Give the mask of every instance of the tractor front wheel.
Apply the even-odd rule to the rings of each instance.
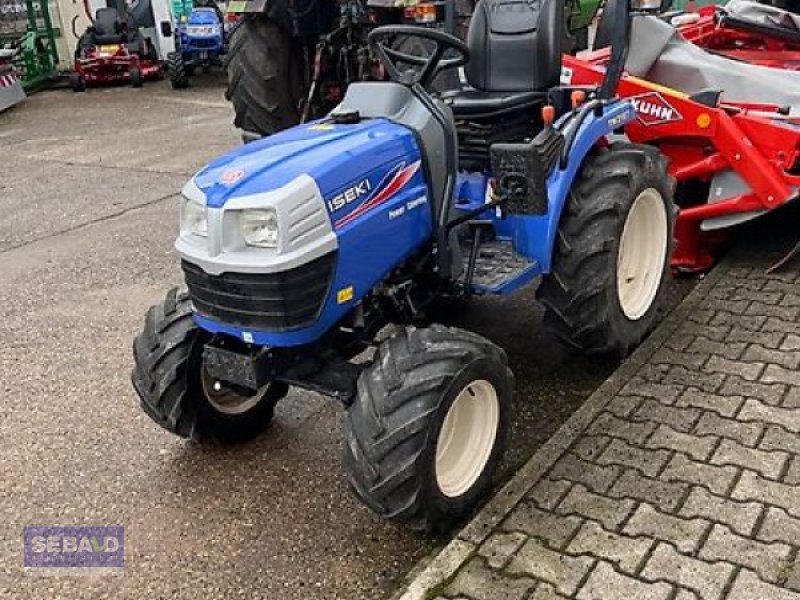
[[[204,367],[203,346],[208,336],[194,323],[191,303],[186,291],[175,288],[170,291],[163,302],[152,307],[147,314],[144,329],[134,342],[134,366],[132,380],[146,414],[163,428],[177,435],[201,441],[213,440],[225,444],[245,441],[257,435],[268,426],[273,417],[275,404],[288,393],[288,385],[281,383],[271,383],[254,392],[233,387],[212,378]]]
[[[173,52],[168,55],[167,65],[167,69],[169,76],[171,85],[173,89],[182,89],[188,87],[189,83],[189,76],[186,64],[181,53],[179,52]]]
[[[669,282],[674,223],[677,210],[673,201],[674,180],[667,175],[667,161],[656,148],[619,142],[588,157],[573,187],[561,218],[550,274],[545,277],[538,291],[538,298],[546,306],[545,324],[567,344],[590,354],[613,354],[623,357],[638,346],[657,323],[663,311],[666,290]]]
[[[505,447],[510,425],[513,378],[504,352],[486,339],[467,331],[436,325],[426,329],[408,328],[379,345],[374,363],[359,376],[357,397],[344,416],[344,465],[349,482],[356,495],[370,508],[384,517],[423,531],[445,531],[469,514],[490,489]]]
[[[287,33],[274,21],[263,15],[248,15],[235,30],[231,37],[229,50],[225,57],[224,64],[228,82],[225,97],[233,103],[235,114],[234,125],[243,131],[265,136],[294,125],[299,121],[300,116],[298,108],[304,96],[304,67],[303,54]]]

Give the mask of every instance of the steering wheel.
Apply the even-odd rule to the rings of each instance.
[[[409,25],[388,25],[379,27],[371,31],[368,36],[369,46],[384,66],[390,79],[407,86],[420,85],[424,88],[428,88],[436,76],[443,70],[461,66],[469,62],[470,52],[468,46],[456,36],[433,29]],[[397,36],[402,36],[421,39],[434,42],[435,48],[428,57],[410,54],[391,48],[388,44]],[[404,63],[422,68],[411,70],[400,70],[397,63]],[[455,51],[456,56],[444,59],[444,54],[450,50]]]

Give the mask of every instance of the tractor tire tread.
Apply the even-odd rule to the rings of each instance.
[[[167,62],[167,69],[171,85],[173,89],[183,89],[189,86],[189,76],[185,62],[182,56],[179,52],[172,52],[168,55]]]
[[[609,291],[615,284],[615,259],[610,256],[615,251],[620,224],[636,191],[646,182],[649,187],[656,187],[666,202],[670,226],[667,256],[671,255],[674,217],[678,213],[672,198],[675,186],[674,178],[666,176],[667,160],[655,147],[619,142],[588,156],[565,205],[556,239],[550,274],[545,277],[537,292],[537,298],[546,307],[545,326],[567,345],[589,354],[608,354],[624,356],[640,343],[654,325],[655,315],[661,311],[663,294],[659,294],[645,317],[626,335],[612,325],[610,295]]]
[[[468,331],[437,325],[425,329],[407,328],[380,344],[374,362],[359,376],[356,399],[343,416],[344,444],[344,464],[348,482],[357,496],[374,511],[388,519],[402,522],[414,529],[429,531],[447,526],[448,515],[430,513],[417,480],[419,457],[425,447],[432,417],[436,412],[444,392],[453,379],[465,366],[482,357],[490,357],[511,377],[505,352],[489,341]]]
[[[302,90],[297,89],[299,80],[297,53],[292,51],[292,41],[277,23],[262,15],[247,16],[232,34],[229,49],[223,63],[228,82],[224,97],[233,103],[235,114],[234,125],[242,130],[267,135],[296,124],[299,120],[298,101]]]
[[[132,374],[132,382],[140,397],[142,407],[149,416],[167,430],[182,437],[196,437],[197,416],[184,399],[186,392],[186,364],[198,331],[192,316],[191,302],[185,289],[172,288],[161,304],[151,307],[145,319],[145,326],[141,334],[135,338],[133,346],[135,364]]]

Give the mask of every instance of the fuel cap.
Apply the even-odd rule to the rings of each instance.
[[[356,110],[344,110],[329,115],[335,124],[342,124],[346,125],[351,124],[356,124],[360,122],[360,113]]]

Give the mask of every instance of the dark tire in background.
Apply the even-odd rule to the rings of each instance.
[[[129,71],[129,76],[131,84],[134,88],[140,88],[143,83],[143,77],[142,73],[140,69],[135,67]]]
[[[228,81],[225,97],[233,103],[235,114],[234,123],[240,130],[265,136],[299,123],[300,115],[297,108],[305,97],[302,54],[285,31],[265,15],[247,15],[231,36],[229,51],[225,58],[224,65]]]
[[[179,52],[173,52],[168,55],[167,64],[167,70],[172,88],[175,89],[182,89],[188,87],[189,83],[189,75],[186,66],[186,64],[182,56]]]
[[[74,72],[70,74],[69,79],[70,86],[74,92],[84,92],[86,89],[86,81],[78,72]]]

